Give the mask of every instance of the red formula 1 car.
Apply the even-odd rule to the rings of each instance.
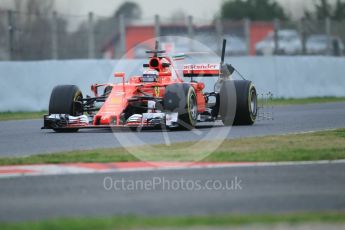
[[[188,82],[184,81],[174,66],[172,58],[167,56],[164,51],[158,49],[158,41],[155,50],[146,52],[150,55],[148,63],[143,63],[144,70],[142,76],[132,76],[126,81],[125,73],[115,73],[115,78],[122,78],[122,83],[114,84],[93,84],[90,89],[94,92],[94,97],[85,97],[76,85],[60,85],[55,87],[52,92],[49,105],[49,115],[44,115],[44,129],[52,129],[58,132],[75,132],[83,128],[101,128],[124,127],[134,128],[157,127],[193,129],[198,122],[210,122],[222,119],[224,125],[253,125],[257,116],[257,92],[251,81],[243,80],[233,80],[231,76],[235,70],[230,64],[224,64],[224,58],[226,46],[226,40],[223,41],[222,58],[220,64],[190,64],[184,65],[183,76],[192,79]],[[200,77],[218,77],[214,92],[204,92],[205,83],[194,81]],[[98,93],[100,87],[104,88],[102,95]]]

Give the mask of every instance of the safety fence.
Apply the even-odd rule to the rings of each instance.
[[[163,41],[175,50],[184,52],[195,51],[189,43],[179,40],[178,37],[184,37],[201,42],[214,52],[219,53],[221,48],[220,41],[224,38],[231,42],[226,54],[231,56],[264,55],[318,55],[339,56],[344,55],[345,22],[328,20],[319,20],[283,21],[277,20],[262,22],[245,19],[237,21],[219,20],[206,20],[189,16],[182,18],[170,18],[158,16],[136,20],[129,20],[122,16],[106,17],[98,16],[92,13],[80,16],[60,14],[55,12],[42,14],[0,10],[0,60],[50,60],[117,58],[123,57],[130,50],[135,47],[135,51],[127,58],[142,58],[147,47],[139,45],[149,38],[164,37],[175,37]]]

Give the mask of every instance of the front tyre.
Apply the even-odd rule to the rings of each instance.
[[[67,114],[73,116],[79,116],[83,114],[82,103],[83,96],[80,90],[77,86],[73,85],[59,85],[54,88],[51,94],[49,105],[49,114]],[[57,129],[54,129],[54,131],[59,132],[76,132],[79,130],[77,129],[68,129],[61,128]]]
[[[179,121],[178,121],[180,128],[190,130],[196,126],[197,120],[198,115],[197,100],[196,94],[194,89],[191,85],[184,83],[178,83],[167,86],[166,89],[165,94],[163,99],[164,109],[171,112],[178,112],[178,117]]]

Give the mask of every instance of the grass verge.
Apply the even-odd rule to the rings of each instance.
[[[1,112],[0,115],[0,121],[15,120],[35,119],[43,118],[43,115],[47,113],[47,112],[42,111],[40,112]]]
[[[337,130],[323,131],[311,133],[258,137],[229,140],[222,142],[218,149],[207,156],[203,161],[214,162],[266,162],[299,161],[334,160],[345,159],[345,129],[339,129]],[[138,161],[140,160],[123,148],[114,148],[112,149],[102,149],[79,151],[64,152],[51,154],[44,154],[22,157],[0,158],[0,165],[40,164],[43,163],[62,163],[85,162],[125,162]],[[163,145],[148,146],[148,147],[133,148],[129,151],[138,153],[141,159],[153,161],[189,161],[197,158],[194,154],[199,154],[200,149],[194,152],[189,152],[188,147],[196,143],[191,142],[173,144],[169,146]],[[197,143],[200,146],[207,146],[212,145],[212,142]],[[205,155],[209,154],[206,151]]]
[[[271,225],[284,223],[292,225],[310,223],[324,223],[341,224],[345,223],[345,213],[300,213],[298,214],[274,215],[252,215],[244,216],[234,215],[194,217],[140,217],[130,216],[101,218],[86,218],[64,219],[49,220],[32,222],[16,223],[4,223],[0,224],[0,228],[3,230],[22,229],[41,230],[46,229],[71,229],[76,230],[81,229],[85,230],[102,229],[124,229],[167,228],[174,228],[183,229],[193,227],[196,229],[202,227],[222,227],[233,226],[254,225],[258,224],[263,225]]]
[[[303,98],[299,99],[287,98],[288,99],[282,98],[276,98],[268,101],[268,104],[271,105],[281,106],[290,105],[300,105],[307,104],[324,103],[341,102],[345,102],[345,97],[313,97],[309,98]],[[261,101],[262,103],[262,100],[258,100]]]

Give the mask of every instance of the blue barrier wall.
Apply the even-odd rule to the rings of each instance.
[[[0,111],[34,111],[47,110],[51,91],[55,85],[64,84],[74,84],[79,86],[85,95],[90,93],[90,85],[94,83],[104,83],[115,80],[112,76],[115,71],[123,71],[130,75],[135,75],[140,74],[144,60],[126,60],[120,61],[98,60],[73,60],[69,61],[50,61],[28,62],[0,62]],[[247,79],[252,80],[260,93],[273,92],[275,97],[296,98],[301,98],[319,96],[345,96],[345,58],[320,57],[232,57],[226,61],[233,64]],[[208,90],[212,90],[214,79],[205,79],[209,84]]]

